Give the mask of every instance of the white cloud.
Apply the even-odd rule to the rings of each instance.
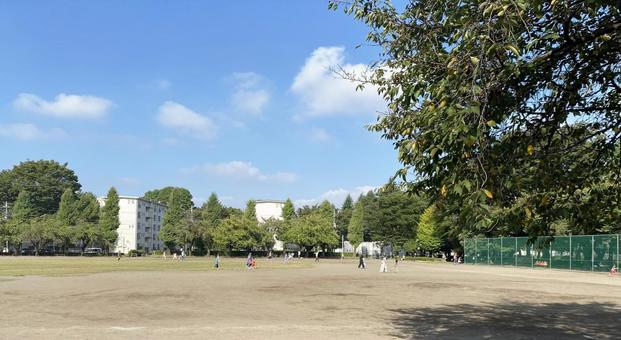
[[[75,95],[62,93],[56,96],[53,101],[47,101],[33,94],[25,93],[19,93],[13,104],[16,109],[62,118],[74,118],[95,119],[104,117],[113,105],[111,101],[104,98],[88,95]]]
[[[369,67],[364,64],[345,64],[344,47],[318,47],[311,55],[295,78],[290,90],[298,96],[304,107],[303,116],[316,116],[352,114],[373,114],[378,111],[385,109],[386,103],[377,93],[377,87],[367,85],[363,91],[356,91],[356,84],[348,80],[342,79],[333,74],[330,68],[341,67],[345,72],[360,75],[369,71]]]
[[[326,130],[322,128],[315,128],[310,131],[310,139],[315,142],[327,142],[333,139],[333,136]]]
[[[289,172],[278,172],[271,174],[266,174],[249,162],[241,161],[231,161],[222,163],[201,165],[189,168],[181,169],[180,172],[184,174],[190,174],[205,173],[216,176],[236,180],[274,181],[277,182],[294,182],[297,178],[296,174]]]
[[[256,115],[260,115],[270,100],[271,94],[265,87],[265,81],[263,77],[253,72],[247,72],[243,73],[235,73],[231,76],[235,82],[235,90],[231,97],[231,102],[235,109],[243,113],[248,113]]]
[[[254,72],[236,72],[231,75],[233,79],[236,83],[236,87],[245,89],[254,88],[260,85],[263,81],[263,77],[258,74]]]
[[[264,108],[270,100],[270,95],[268,91],[264,90],[248,90],[238,89],[232,94],[231,100],[236,110],[249,113],[258,115],[262,113]]]
[[[161,125],[175,130],[180,133],[186,134],[186,133],[200,139],[211,139],[215,137],[217,128],[215,124],[208,117],[195,112],[181,104],[171,101],[167,101],[159,107],[157,119]]]
[[[40,129],[36,126],[32,124],[24,123],[16,123],[12,124],[0,124],[0,137],[25,141],[28,141],[42,139],[46,139],[61,138],[66,136],[64,130],[56,128],[45,131]]]
[[[173,84],[169,81],[165,79],[159,79],[155,81],[155,85],[157,89],[161,90],[165,90],[169,89],[172,85]]]
[[[293,202],[296,207],[300,207],[306,205],[313,205],[318,204],[325,200],[327,200],[339,208],[342,205],[347,195],[350,195],[354,201],[361,195],[378,188],[378,186],[363,185],[365,186],[359,186],[349,190],[341,188],[329,190],[321,194],[318,198],[308,199],[300,199]]]

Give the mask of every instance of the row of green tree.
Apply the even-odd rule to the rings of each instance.
[[[259,221],[255,214],[255,202],[250,200],[244,210],[224,206],[214,192],[201,207],[194,207],[192,193],[186,188],[168,187],[144,193],[144,199],[165,203],[167,207],[159,237],[169,249],[182,248],[195,255],[205,254],[214,250],[228,252],[254,250],[270,251],[277,240],[307,252],[317,249],[331,250],[341,245],[341,240],[348,240],[355,246],[364,241],[377,241],[398,251],[434,251],[447,244],[445,232],[430,204],[430,200],[423,196],[412,196],[393,186],[361,195],[356,202],[349,195],[338,209],[326,200],[320,204],[303,206],[296,210],[291,200],[286,200],[282,212],[283,220]],[[5,247],[18,250],[24,245],[32,246],[37,254],[52,244],[65,254],[72,247],[84,248],[91,246],[101,247],[107,251],[112,248],[117,238],[119,198],[115,189],[111,188],[102,208],[93,193],[81,192],[77,176],[66,164],[43,160],[22,162],[11,169],[0,172],[0,197],[7,203],[5,219],[0,220],[0,239]]]
[[[441,222],[435,208],[426,197],[409,195],[396,187],[375,192],[371,191],[360,196],[355,203],[349,195],[339,209],[327,201],[317,205],[300,207],[296,210],[291,200],[287,199],[283,207],[282,220],[273,219],[259,222],[255,215],[255,202],[250,200],[244,210],[224,206],[214,192],[200,208],[192,207],[192,196],[188,189],[169,187],[148,192],[143,197],[153,200],[166,202],[168,207],[160,234],[160,238],[170,250],[177,247],[188,249],[192,255],[205,254],[215,250],[225,252],[258,250],[269,252],[277,240],[301,250],[307,252],[317,249],[331,250],[341,245],[341,240],[348,240],[355,247],[364,241],[373,241],[392,246],[393,251],[422,252],[430,253],[444,247],[450,250],[457,242],[448,238],[447,229]]]
[[[215,251],[230,253],[237,251],[250,251],[255,250],[270,252],[277,240],[296,245],[307,252],[318,247],[323,248],[333,248],[339,245],[339,237],[333,225],[334,208],[328,201],[314,207],[305,207],[300,215],[295,212],[292,201],[287,199],[283,209],[283,220],[272,219],[265,221],[259,221],[256,216],[255,200],[248,201],[245,210],[224,206],[219,200],[216,194],[212,193],[207,201],[199,208],[192,207],[192,194],[185,188],[168,187],[145,193],[144,198],[167,203],[167,208],[159,237],[169,249],[184,248],[192,255],[200,255]]]
[[[11,169],[0,172],[0,198],[5,206],[4,219],[0,220],[0,239],[4,248],[19,252],[23,245],[32,246],[34,253],[38,254],[49,245],[59,249],[64,254],[72,247],[80,247],[82,254],[85,248],[91,246],[100,247],[108,251],[116,241],[119,222],[118,216],[119,208],[118,204],[119,198],[115,189],[111,188],[108,193],[105,205],[101,208],[97,198],[92,193],[80,191],[81,186],[75,173],[64,164],[53,161],[42,160],[22,162]]]

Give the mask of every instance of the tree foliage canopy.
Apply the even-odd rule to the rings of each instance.
[[[192,195],[190,191],[185,188],[168,186],[161,189],[157,189],[146,192],[143,196],[145,199],[166,204],[170,208],[170,203],[171,193],[175,198],[175,203],[183,210],[189,210],[193,206]]]
[[[61,164],[52,160],[40,160],[38,161],[26,161],[14,166],[11,170],[2,170],[0,173],[0,201],[14,202],[17,198],[20,192],[24,192],[29,196],[32,203],[33,213],[37,216],[45,214],[53,214],[58,210],[60,199],[64,191],[68,188],[75,192],[79,191],[81,187],[73,170],[68,168],[67,163]]]
[[[354,0],[350,2],[332,1],[331,9],[341,8],[369,26],[368,42],[381,48],[381,55],[368,75],[358,75],[341,72],[342,76],[360,82],[360,87],[373,86],[387,100],[387,109],[370,128],[393,142],[403,166],[394,177],[407,183],[412,192],[432,192],[437,198],[439,208],[458,216],[458,224],[466,233],[509,234],[554,234],[553,227],[563,221],[572,230],[584,232],[588,225],[598,224],[592,231],[621,231],[621,179],[619,169],[621,164],[621,9],[617,1],[466,0],[411,0],[400,10],[389,2],[377,0]]]
[[[440,239],[437,235],[438,232],[436,212],[435,206],[432,205],[426,209],[420,217],[418,224],[418,231],[416,237],[416,245],[422,250],[430,253],[435,251],[439,249],[442,243]]]

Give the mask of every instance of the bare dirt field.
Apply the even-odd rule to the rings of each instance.
[[[97,264],[115,259],[94,259],[91,271],[77,275],[49,276],[3,274],[1,269],[16,265],[16,260],[0,258],[0,335],[0,339],[172,339],[362,339],[385,338],[440,339],[584,339],[612,339],[621,337],[621,277],[609,277],[605,274],[411,262],[400,263],[399,273],[378,273],[378,261],[369,261],[367,270],[357,270],[355,261],[322,260],[317,266],[311,260],[292,266],[270,264],[259,258],[257,270],[243,270],[243,259],[226,260],[224,270],[214,271],[211,259],[195,259],[186,263],[175,263],[173,270],[154,260],[149,266],[97,272]],[[60,259],[49,260],[70,267],[85,259]]]

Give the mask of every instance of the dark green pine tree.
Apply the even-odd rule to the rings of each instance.
[[[27,221],[36,215],[36,209],[35,209],[31,195],[25,191],[20,191],[13,205],[11,212],[11,219],[16,222],[22,223]]]
[[[249,200],[247,203],[246,209],[244,211],[244,217],[249,220],[255,221],[257,220],[256,215],[256,202],[253,200]]]
[[[119,217],[119,197],[116,190],[113,186],[108,192],[104,206],[101,210],[101,216],[99,226],[101,237],[105,244],[109,246],[113,244],[118,235],[116,231],[120,224]]]
[[[202,220],[208,227],[213,228],[217,226],[221,220],[225,218],[226,212],[224,207],[219,200],[216,194],[212,193],[209,198],[207,202],[203,204],[202,211]]]
[[[296,217],[295,210],[294,206],[291,200],[291,199],[288,198],[285,203],[282,209],[282,216],[285,222],[289,222],[290,221]]]
[[[348,239],[355,249],[364,240],[364,205],[362,201],[362,194],[354,206],[348,227]]]
[[[78,199],[77,204],[79,215],[79,220],[84,222],[93,223],[98,223],[100,216],[100,206],[98,202],[96,197],[91,193],[81,193]]]
[[[163,225],[160,234],[161,240],[165,243],[168,248],[172,248],[177,245],[183,246],[182,227],[182,222],[185,216],[185,212],[180,203],[181,198],[176,191],[171,191],[167,204],[167,209],[163,221]]]
[[[336,219],[337,228],[340,235],[344,235],[346,239],[350,220],[352,215],[354,205],[351,196],[348,194],[341,208],[338,212]]]
[[[62,194],[57,215],[58,221],[64,226],[74,226],[78,221],[81,210],[80,209],[77,198],[72,188],[67,188]]]

